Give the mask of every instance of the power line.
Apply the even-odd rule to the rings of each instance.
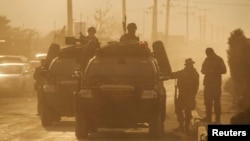
[[[218,2],[204,1],[200,1],[194,0],[196,1],[189,1],[196,4],[207,4],[211,5],[226,6],[231,6],[246,7],[250,7],[250,4],[236,3],[230,3]],[[183,0],[174,0],[180,2],[186,2]]]
[[[250,7],[250,4],[236,3],[227,3],[215,2],[201,1],[191,1],[197,4],[206,4],[213,5],[228,6],[233,6],[246,7]]]

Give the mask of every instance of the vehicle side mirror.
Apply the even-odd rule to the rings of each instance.
[[[74,37],[66,37],[65,40],[65,44],[68,45],[75,45],[77,41],[78,40]]]

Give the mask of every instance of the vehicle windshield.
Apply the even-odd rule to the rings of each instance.
[[[20,65],[0,65],[0,74],[18,74],[22,73],[22,66]]]
[[[123,80],[132,80],[134,81],[151,80],[156,78],[156,69],[154,65],[153,66],[153,62],[146,58],[140,57],[119,58],[115,58],[112,57],[108,58],[94,59],[90,64],[86,70],[85,76],[86,76],[89,81],[100,81],[104,80],[104,81],[113,79],[118,80],[116,79]]]

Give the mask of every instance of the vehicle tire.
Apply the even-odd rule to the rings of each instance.
[[[53,121],[52,114],[52,110],[47,106],[43,105],[42,107],[41,118],[41,122],[44,127],[52,125],[52,119]]]
[[[151,120],[149,124],[149,134],[151,138],[158,139],[160,138],[163,132],[164,126],[164,125],[161,114],[158,114],[154,116]]]
[[[88,136],[88,132],[87,119],[86,117],[80,114],[76,114],[76,124],[75,131],[75,135],[78,139],[87,138]]]
[[[155,41],[153,44],[153,52],[155,57],[157,61],[161,72],[169,74],[172,72],[170,63],[166,52],[165,49],[164,45],[162,41]]]

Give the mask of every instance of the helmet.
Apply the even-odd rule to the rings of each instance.
[[[136,24],[134,23],[130,23],[127,25],[127,29],[130,30],[136,30],[137,28]]]
[[[88,29],[88,33],[96,33],[96,31],[95,27],[89,27]]]

